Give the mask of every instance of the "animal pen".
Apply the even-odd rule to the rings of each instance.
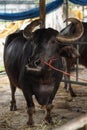
[[[17,112],[10,112],[9,110],[9,106],[10,92],[8,88],[9,86],[8,77],[7,79],[6,75],[2,75],[3,73],[0,74],[1,78],[0,80],[2,80],[0,90],[1,101],[0,102],[0,110],[2,110],[2,112],[0,114],[0,130],[42,130],[87,130],[87,113],[87,103],[86,99],[87,93],[87,79],[86,81],[85,77],[82,77],[84,70],[86,74],[83,75],[86,76],[87,72],[86,68],[85,70],[81,65],[81,68],[79,68],[79,58],[77,58],[76,65],[76,71],[71,74],[71,78],[72,77],[75,77],[75,81],[71,79],[70,81],[61,80],[64,82],[69,82],[73,84],[77,84],[75,87],[72,85],[75,90],[76,88],[77,96],[72,101],[71,98],[68,100],[69,94],[67,94],[63,88],[63,83],[61,83],[61,87],[62,86],[59,91],[54,100],[54,105],[55,109],[52,114],[52,115],[54,118],[54,124],[48,125],[43,122],[40,124],[41,117],[44,115],[44,111],[42,111],[40,106],[39,106],[37,102],[36,103],[36,113],[37,117],[35,117],[35,119],[37,123],[35,127],[36,128],[28,128],[25,124],[27,116],[25,112],[25,103],[22,95],[19,89],[16,95],[18,99],[18,101],[19,107]],[[7,32],[4,34],[8,35],[8,34],[15,31],[20,28],[23,23],[27,23],[26,20],[27,18],[29,23],[30,22],[34,19],[40,16],[40,18],[42,21],[40,27],[40,28],[44,28],[46,26],[45,23],[46,13],[50,13],[52,11],[56,9],[61,5],[64,4],[63,9],[66,9],[66,13],[65,13],[64,17],[68,18],[68,0],[55,0],[51,2],[51,0],[45,1],[47,0],[38,0],[37,2],[34,0],[30,1],[30,0],[25,1],[19,0],[20,1],[15,0],[11,1],[7,0],[2,1],[2,0],[0,2],[1,5],[4,5],[4,13],[0,13],[0,18],[2,21],[5,20],[5,22],[8,21],[17,21],[16,23],[10,24],[9,28],[7,29],[11,31],[9,31],[5,30]],[[36,2],[37,4],[36,5],[40,5],[40,9],[39,10],[39,6],[34,7],[34,9],[28,9],[30,10],[19,13],[21,12],[16,13],[12,11],[11,13],[6,12],[6,5],[9,4],[9,5],[14,3],[15,5],[15,3],[18,4],[18,7],[23,4],[26,5],[30,4],[34,5]],[[85,6],[87,5],[87,1],[85,0],[84,1],[84,2],[80,0],[76,1],[77,0],[70,0],[70,2],[71,2]],[[79,44],[87,44],[86,42],[82,43],[80,42],[76,42],[77,48],[79,51]],[[82,71],[81,75],[80,73],[81,79],[79,76],[79,71]],[[11,30],[9,29],[14,26],[15,27]],[[7,89],[7,90],[5,90],[6,85],[8,86]],[[24,22],[19,20],[25,20]],[[17,23],[18,22],[20,22],[18,26]],[[6,95],[6,91],[7,91],[7,97]],[[3,85],[3,81],[4,83],[4,87]],[[83,10],[85,9],[83,8],[82,8]],[[77,86],[78,84],[79,86],[79,87]],[[21,119],[25,118],[24,119],[24,120]],[[81,97],[82,99],[79,98]],[[56,103],[56,108],[55,106]],[[38,117],[39,119],[36,118]],[[40,14],[39,12],[40,10]],[[3,92],[3,96],[2,94]],[[65,100],[66,98],[66,102]]]

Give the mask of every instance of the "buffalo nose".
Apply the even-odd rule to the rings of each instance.
[[[41,62],[41,61],[42,60],[38,59],[34,61],[34,65],[37,67]]]

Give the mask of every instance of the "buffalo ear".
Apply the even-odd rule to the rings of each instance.
[[[76,58],[80,56],[79,52],[78,51],[75,47],[71,46],[64,46],[60,51],[60,55],[66,58]]]

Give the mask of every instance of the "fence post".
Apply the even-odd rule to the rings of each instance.
[[[45,21],[46,9],[46,4],[45,6],[46,0],[40,0],[39,4],[40,8],[40,18],[42,21],[40,25],[40,28],[45,28]]]

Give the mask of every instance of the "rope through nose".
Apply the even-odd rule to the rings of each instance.
[[[48,63],[44,61],[42,61],[44,64],[48,66],[52,69],[62,73],[65,75],[74,77],[75,78],[77,77],[64,71],[54,67],[54,66],[50,64],[51,62]],[[87,82],[87,80],[80,78],[77,79]],[[52,59],[51,61],[53,61]]]

